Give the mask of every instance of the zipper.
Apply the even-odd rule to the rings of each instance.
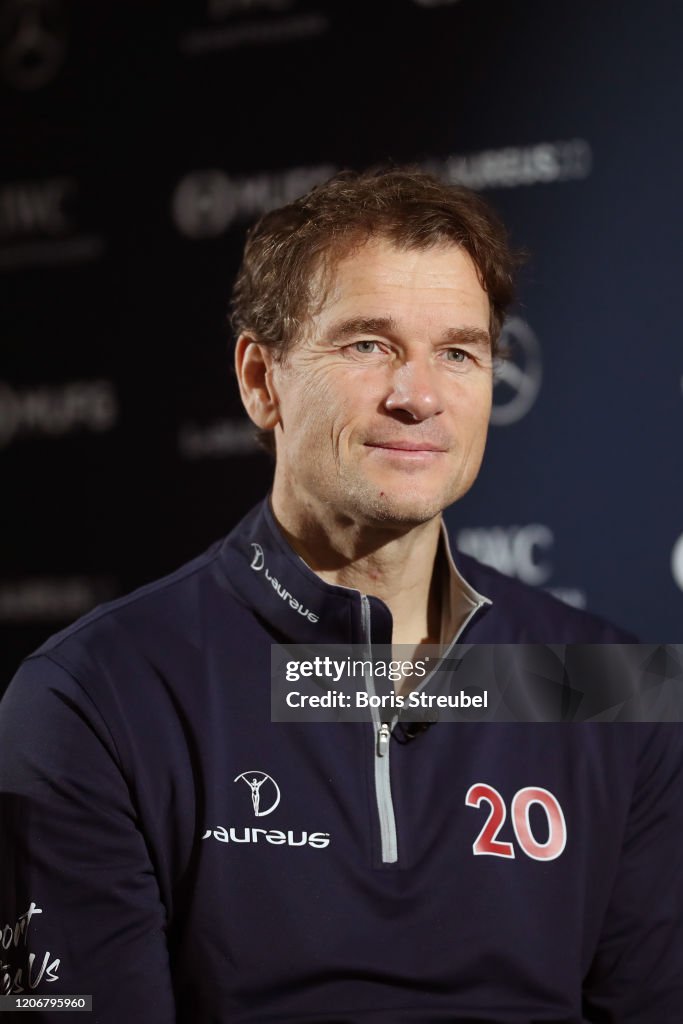
[[[382,863],[396,863],[398,859],[397,830],[391,786],[390,765],[390,749],[391,731],[397,720],[397,715],[389,723],[381,721],[378,709],[372,709],[375,745],[374,770],[375,794],[380,827]],[[364,657],[368,660],[372,660],[370,621],[370,604],[367,596],[361,593],[361,622],[366,651]],[[472,619],[483,606],[488,603],[487,599],[483,599],[474,605],[452,641],[442,656],[441,661],[449,654]],[[366,688],[369,695],[376,695],[373,677],[371,673],[366,679]],[[417,689],[422,689],[436,669],[421,682]]]
[[[375,793],[380,829],[382,863],[396,863],[398,859],[396,822],[391,788],[390,767],[390,749],[391,725],[381,721],[378,709],[371,709],[374,731],[374,773]],[[367,660],[372,660],[370,621],[370,604],[367,596],[361,593],[361,620]],[[366,688],[369,695],[376,695],[374,680],[371,673],[366,679]]]
[[[391,732],[388,723],[382,723],[377,734],[377,756],[382,757],[388,754]]]

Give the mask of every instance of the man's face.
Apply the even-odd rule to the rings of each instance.
[[[275,365],[271,374],[279,406],[275,496],[317,517],[333,509],[338,516],[364,524],[390,523],[414,525],[431,519],[470,489],[479,469],[484,449],[492,396],[492,363],[489,338],[489,303],[470,257],[456,246],[446,245],[424,250],[401,250],[384,240],[372,240],[339,262],[323,304],[282,362]]]

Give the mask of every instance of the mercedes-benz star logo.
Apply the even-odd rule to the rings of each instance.
[[[280,791],[276,782],[266,773],[259,771],[250,771],[242,773],[235,778],[234,782],[242,780],[248,785],[251,791],[251,796],[254,812],[257,817],[268,815],[277,807],[280,801]],[[262,804],[263,797],[262,790],[266,800],[271,799],[270,805],[263,809]]]
[[[0,70],[4,78],[15,88],[25,90],[37,89],[49,83],[60,69],[66,53],[67,43],[66,17],[61,0],[7,0],[0,10]]]
[[[506,426],[518,422],[528,413],[534,404],[540,390],[542,378],[542,363],[540,346],[536,336],[526,321],[518,317],[511,317],[504,324],[501,339],[501,347],[509,353],[496,369],[494,381],[493,406],[491,416],[491,425]]]
[[[678,587],[683,591],[683,534],[682,534],[675,543],[672,551],[671,560],[671,569],[673,577]]]
[[[172,200],[172,213],[177,227],[186,236],[195,239],[219,237],[228,228],[236,213],[233,190],[229,179],[223,171],[215,169],[195,171],[185,176],[177,185]]]

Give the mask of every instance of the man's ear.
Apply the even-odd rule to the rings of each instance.
[[[279,421],[279,401],[272,382],[273,353],[270,347],[258,342],[252,335],[242,333],[237,340],[235,354],[235,368],[243,404],[251,420],[262,430],[273,430]]]

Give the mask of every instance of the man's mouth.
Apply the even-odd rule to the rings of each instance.
[[[399,452],[412,453],[444,453],[447,449],[441,445],[425,442],[421,442],[395,441],[391,440],[389,441],[365,442],[367,447]]]

